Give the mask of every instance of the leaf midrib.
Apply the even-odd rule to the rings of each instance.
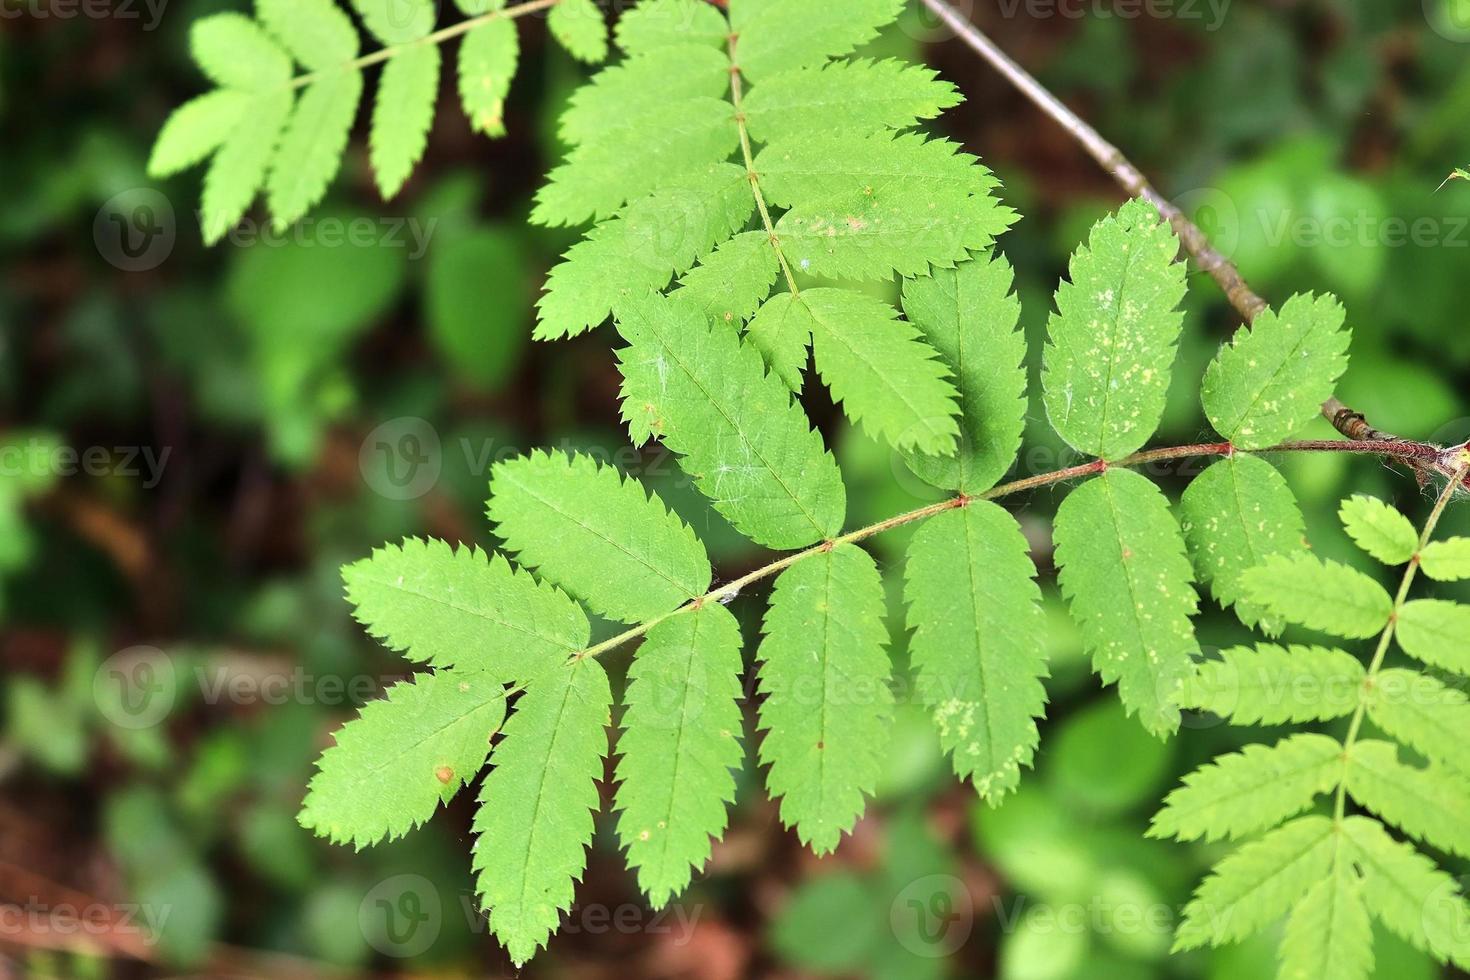
[[[827,322],[818,315],[807,300],[797,296],[797,301],[802,302],[814,322],[820,326],[828,338],[846,349],[878,378],[884,382],[886,387],[898,397],[911,414],[933,438],[941,438],[948,433],[929,424],[929,417],[911,400],[904,386],[896,384],[867,356],[866,352],[853,345]],[[957,433],[958,425],[954,423],[954,415],[944,417],[954,424]],[[916,446],[920,451],[927,452],[933,451]],[[881,428],[876,421],[873,428]],[[958,394],[956,389],[956,406]]]
[[[1131,271],[1139,249],[1135,244],[1125,251],[1123,257],[1123,268],[1119,277],[1117,301],[1114,305],[1111,318],[1111,338],[1112,342],[1102,394],[1103,400],[1099,421],[1097,455],[1102,458],[1108,442],[1108,415],[1112,400],[1111,396],[1113,375],[1119,358],[1118,347],[1118,336],[1119,322]]]
[[[817,533],[819,538],[825,538],[828,534],[802,500],[787,484],[782,475],[771,463],[758,446],[752,443],[745,431],[725,409],[724,405],[714,396],[660,332],[651,331],[657,339],[659,345],[705,398],[707,403],[718,413],[738,439],[761,464],[765,470],[800,511],[801,515]],[[735,338],[737,358],[743,355],[739,340]],[[713,336],[713,331],[721,329],[716,325],[709,328],[709,336]],[[801,424],[805,426],[804,415]]]
[[[520,895],[518,906],[520,924],[524,928],[529,906],[530,874],[541,809],[545,796],[546,782],[551,770],[550,761],[557,755],[556,748],[567,727],[562,724],[577,681],[575,672],[579,667],[574,665],[555,715],[555,722],[551,729],[551,738],[546,741],[545,763],[537,767],[537,780],[527,838],[527,844],[523,859],[520,863]]]
[[[1231,426],[1231,431],[1226,436],[1232,440],[1239,437],[1241,428],[1264,396],[1267,391],[1277,384],[1280,376],[1285,370],[1292,357],[1310,340],[1314,338],[1316,331],[1310,328],[1305,330],[1300,338],[1278,362],[1265,383],[1259,386],[1244,409],[1239,413]],[[1242,344],[1255,337],[1255,329],[1253,325],[1250,333],[1242,337]],[[1273,313],[1273,321],[1280,324],[1283,318]],[[1238,352],[1238,348],[1231,349]]]
[[[549,644],[559,651],[573,653],[579,649],[579,644],[566,642],[564,638],[549,636],[533,628],[528,628],[511,621],[498,618],[483,611],[463,605],[437,595],[383,579],[367,577],[366,581],[402,594],[427,601],[485,622],[533,637]],[[385,636],[392,642],[404,642],[389,636]],[[404,643],[405,648],[411,648],[414,644]]]

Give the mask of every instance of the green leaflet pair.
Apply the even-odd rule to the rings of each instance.
[[[255,20],[238,13],[218,13],[193,23],[189,40],[195,63],[216,88],[184,104],[171,115],[159,135],[148,163],[149,176],[158,180],[209,160],[200,212],[205,242],[213,245],[237,224],[263,190],[275,230],[287,228],[320,202],[340,165],[365,87],[362,68],[374,59],[385,62],[372,104],[370,164],[383,199],[395,197],[424,153],[437,102],[442,57],[434,31],[436,16],[435,0],[351,0],[354,10],[388,57],[359,58],[360,40],[348,14],[332,0],[255,0]],[[506,8],[505,0],[455,0],[467,20],[458,58],[458,85],[463,109],[474,130],[493,136],[503,135],[503,104],[519,63],[518,8]],[[592,63],[607,55],[606,23],[592,0],[560,0],[547,17],[550,31],[573,56]]]
[[[950,269],[989,248],[1016,216],[993,196],[996,178],[953,143],[924,136],[914,127],[960,101],[956,91],[927,68],[845,55],[898,15],[902,2],[869,0],[834,10],[820,3],[736,2],[726,19],[712,6],[691,1],[643,3],[621,19],[616,36],[625,60],[595,75],[572,99],[560,132],[573,147],[538,194],[532,220],[551,225],[596,223],[549,274],[536,336],[551,339],[582,333],[614,316],[626,338],[632,328],[646,344],[657,343],[666,315],[645,308],[648,293],[668,290],[682,322],[693,309],[715,324],[745,324],[745,340],[781,384],[780,398],[800,389],[808,356],[850,419],[901,451],[953,458],[963,442],[961,393],[932,336],[859,284]],[[826,532],[831,510],[798,517]],[[630,416],[635,436],[646,432],[646,422]]]

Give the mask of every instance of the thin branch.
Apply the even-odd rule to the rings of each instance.
[[[292,79],[288,87],[293,89],[303,87],[326,74],[349,69],[358,69],[386,61],[404,49],[422,45],[437,45],[445,41],[466,33],[485,23],[500,19],[514,19],[556,6],[562,0],[530,0],[517,6],[498,9],[460,22],[430,33],[421,38],[383,48],[333,68],[304,74]]]
[[[1156,190],[1141,172],[1121,151],[1063,103],[1000,48],[991,39],[945,0],[923,0],[924,4],[964,42],[1032,102],[1066,130],[1126,192],[1149,202],[1171,225],[1188,255],[1218,284],[1232,305],[1248,324],[1269,304],[1251,289],[1233,264],[1212,245],[1207,235],[1176,206]],[[1322,404],[1321,413],[1348,440],[1399,441],[1396,436],[1371,427],[1364,418],[1337,399],[1332,397]],[[1422,479],[1424,471],[1415,466]]]
[[[1011,481],[973,497],[963,494],[895,516],[785,556],[714,589],[676,609],[627,630],[576,654],[574,659],[599,656],[643,635],[665,620],[700,607],[709,602],[730,602],[747,586],[770,577],[811,556],[831,551],[836,545],[860,542],[882,533],[969,505],[973,500],[993,500],[1100,474],[1111,468],[1130,468],[1181,459],[1218,456],[1227,457],[1239,452],[1267,454],[1298,452],[1340,452],[1375,455],[1400,461],[1435,460],[1434,466],[1448,465],[1454,478],[1449,486],[1464,482],[1470,464],[1462,449],[1446,450],[1429,444],[1394,440],[1383,442],[1321,441],[1290,442],[1260,450],[1238,450],[1228,442],[1203,443],[1144,450],[1114,462],[1097,460]]]

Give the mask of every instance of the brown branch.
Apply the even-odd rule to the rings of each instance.
[[[1155,189],[1141,171],[1120,150],[1062,102],[1000,48],[991,39],[945,0],[923,0],[926,6],[964,42],[1034,104],[1065,129],[1084,150],[1129,194],[1146,200],[1170,223],[1187,255],[1217,283],[1233,307],[1249,325],[1269,304],[1251,289],[1232,262],[1212,246],[1208,236],[1175,205]],[[1321,406],[1321,414],[1344,436],[1353,441],[1409,442],[1370,426],[1361,413],[1355,412],[1336,398],[1330,398]],[[1437,461],[1428,468],[1451,477],[1457,467],[1442,465],[1443,447],[1437,447]],[[1423,463],[1409,462],[1422,481],[1427,475]]]
[[[1099,459],[1003,483],[975,496],[960,495],[905,512],[782,557],[718,587],[669,612],[638,625],[576,653],[573,660],[599,656],[645,634],[661,622],[711,602],[730,602],[746,587],[774,575],[814,555],[830,551],[836,545],[858,543],[888,531],[970,505],[975,500],[989,501],[1029,492],[1101,474],[1112,468],[1134,468],[1189,458],[1230,457],[1237,453],[1264,454],[1304,452],[1334,452],[1373,455],[1415,466],[1448,468],[1450,476],[1463,475],[1470,461],[1463,446],[1451,449],[1405,440],[1393,439],[1382,441],[1341,441],[1333,440],[1289,442],[1258,450],[1240,450],[1228,442],[1211,442],[1143,450],[1111,462]]]

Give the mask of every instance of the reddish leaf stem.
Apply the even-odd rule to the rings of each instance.
[[[577,654],[577,658],[598,656],[639,637],[664,620],[710,601],[729,602],[747,586],[773,576],[809,556],[829,551],[836,545],[860,542],[887,531],[969,505],[973,500],[993,500],[1096,475],[1115,467],[1131,468],[1186,458],[1225,457],[1241,451],[1228,442],[1210,442],[1140,451],[1113,462],[1099,459],[1007,482],[974,497],[963,494],[909,511],[787,555],[716,588],[677,609],[620,633]],[[1432,461],[1436,468],[1446,464],[1459,481],[1466,480],[1462,447],[1446,448],[1403,440],[1372,441],[1306,441],[1285,443],[1251,453],[1332,452],[1377,455],[1390,459]]]

